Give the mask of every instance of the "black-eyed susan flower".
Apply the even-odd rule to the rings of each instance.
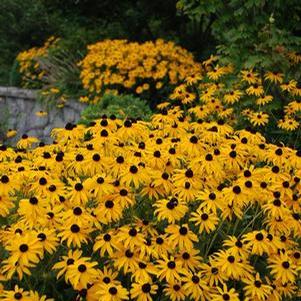
[[[130,292],[131,298],[138,301],[149,301],[153,300],[152,296],[150,295],[155,295],[157,291],[158,287],[155,283],[154,285],[151,281],[145,282],[141,281],[137,283],[133,283]]]
[[[191,271],[195,271],[200,264],[203,257],[199,256],[199,251],[195,249],[191,249],[190,251],[185,250],[183,251],[178,255],[175,256],[183,263],[183,268],[193,270]]]
[[[154,204],[155,210],[155,214],[158,214],[158,219],[160,220],[167,219],[169,223],[175,223],[175,221],[179,220],[184,216],[188,209],[188,208],[184,201],[180,200],[176,197],[172,197],[168,199],[159,200]]]
[[[57,250],[57,246],[59,245],[59,240],[54,229],[44,229],[36,232],[36,237],[38,238],[42,245],[45,252],[49,252],[47,253],[52,254]]]
[[[266,80],[276,84],[279,83],[280,85],[283,81],[283,73],[274,71],[274,72],[269,71],[265,73],[264,78]]]
[[[220,267],[219,269],[216,265],[215,259],[214,261],[213,257],[210,257],[209,259],[209,263],[207,264],[203,263],[200,265],[201,269],[200,272],[203,277],[203,279],[210,287],[215,286],[219,284],[223,283],[228,279],[227,275],[224,274],[226,273],[221,272]]]
[[[157,270],[154,264],[150,262],[146,262],[140,261],[138,265],[138,269],[133,273],[132,278],[136,280],[134,281],[140,282],[144,282],[142,283],[148,282],[152,280],[152,275],[155,275],[157,272]]]
[[[34,114],[38,117],[44,117],[48,115],[49,114],[45,111],[42,110],[38,111]]]
[[[209,296],[209,289],[206,283],[202,278],[202,276],[200,272],[198,273],[186,272],[184,277],[183,278],[184,283],[183,288],[187,295],[195,300],[206,300]]]
[[[235,256],[231,254],[229,250],[225,250],[227,251],[222,251],[218,252],[215,259],[216,261],[216,265],[221,271],[223,273],[229,278],[238,279],[245,277],[246,278],[250,278],[251,276],[251,272],[253,268],[251,265],[246,262],[244,262],[244,258],[239,256]]]
[[[219,221],[219,219],[216,214],[216,213],[213,212],[208,210],[203,210],[199,208],[196,212],[192,213],[191,216],[190,221],[195,223],[195,225],[199,226],[199,231],[200,235],[203,231],[206,231],[206,233],[209,233],[216,229],[216,227]]]
[[[81,182],[81,180],[80,179],[74,180],[69,179],[70,186],[68,188],[68,192],[67,196],[71,203],[79,205],[86,204],[88,201],[89,197],[89,193],[87,185],[87,182]]]
[[[116,235],[119,242],[121,242],[124,247],[132,250],[136,248],[139,248],[144,242],[144,236],[141,232],[140,234],[140,230],[134,227],[131,227],[125,226],[120,228]]]
[[[2,295],[3,300],[8,301],[19,300],[23,301],[27,301],[31,300],[30,296],[28,291],[26,291],[18,286],[19,285],[15,285],[13,290],[7,290],[3,291]]]
[[[241,72],[242,80],[247,82],[249,84],[253,84],[257,82],[258,80],[258,73],[257,73],[252,70],[242,70]]]
[[[259,105],[265,105],[273,101],[273,96],[271,95],[266,95],[261,97],[260,97],[256,99],[256,104]]]
[[[233,90],[235,91],[230,91],[226,94],[224,96],[224,102],[228,104],[234,104],[234,103],[239,101],[243,93],[239,90]]]
[[[252,254],[260,255],[261,256],[265,252],[269,252],[269,241],[267,237],[267,233],[264,231],[253,231],[246,234],[242,237],[242,241]]]
[[[173,248],[177,247],[181,250],[185,250],[190,251],[193,249],[193,244],[198,241],[197,237],[189,227],[186,223],[181,226],[177,225],[169,225],[165,230],[165,231],[168,235],[168,239],[170,244]]]
[[[16,130],[12,129],[8,129],[6,133],[6,137],[8,138],[12,138],[16,136],[17,132]]]
[[[129,298],[129,294],[127,290],[120,284],[103,284],[99,286],[99,288],[96,293],[97,297],[102,300],[107,301],[117,301],[128,300]]]
[[[11,258],[13,259],[21,265],[28,265],[28,263],[38,263],[43,255],[43,249],[42,245],[37,237],[34,236],[34,233],[28,233],[23,236],[18,237],[18,243],[12,242],[11,243],[11,244],[6,246],[6,248],[11,254]]]
[[[172,283],[167,283],[166,287],[163,290],[167,297],[168,297],[173,301],[181,301],[185,299],[186,297],[185,292],[181,283],[182,282],[170,282]]]
[[[27,134],[23,134],[21,138],[17,143],[17,147],[21,149],[25,149],[30,148],[33,144],[38,142],[39,140],[35,137],[28,136]]]
[[[289,254],[280,253],[278,256],[276,255],[270,257],[268,261],[269,261],[269,268],[271,269],[271,273],[275,278],[276,282],[278,280],[283,284],[290,282],[294,283],[296,275],[297,275],[296,267],[292,260],[288,255]]]
[[[114,261],[114,266],[119,270],[125,271],[123,272],[125,273],[131,272],[133,273],[138,268],[140,260],[139,255],[137,250],[130,250],[129,248],[121,247],[115,253],[113,257]]]
[[[64,228],[62,228],[60,234],[59,232],[58,237],[60,237],[62,242],[66,241],[67,242],[67,246],[70,247],[71,245],[74,246],[80,247],[82,243],[87,243],[88,239],[89,227],[86,225],[84,225],[73,223],[66,226],[65,224]]]
[[[285,130],[289,131],[293,131],[297,129],[299,126],[300,125],[298,121],[297,121],[293,118],[288,117],[284,119],[280,119],[278,122],[278,127]]]
[[[230,289],[224,284],[222,288],[218,286],[217,285],[214,291],[211,295],[211,300],[216,301],[222,301],[229,300],[238,301],[240,300],[238,292],[233,288],[230,288]]]
[[[161,280],[166,279],[167,282],[172,283],[183,280],[182,279],[181,273],[182,274],[186,272],[186,270],[182,268],[182,262],[178,260],[177,260],[172,256],[168,257],[166,256],[162,256],[162,259],[157,260],[157,266],[158,270],[156,276]]]
[[[98,235],[98,236],[95,241],[93,248],[94,251],[98,251],[99,249],[100,256],[105,256],[106,252],[109,256],[113,256],[115,251],[120,247],[120,243],[116,237],[116,233],[112,231],[109,231],[109,232]]]
[[[119,220],[122,216],[122,214],[123,208],[119,202],[111,199],[107,199],[100,203],[94,211],[97,219],[98,220],[102,221],[102,223],[107,224],[111,222],[111,221],[115,221]]]
[[[75,251],[69,250],[67,255],[63,255],[60,259],[62,260],[60,260],[53,265],[52,269],[57,270],[59,270],[57,274],[57,278],[59,278],[66,274],[66,273],[70,266],[74,264],[75,262],[81,258],[82,252],[83,251],[77,250],[73,250]]]
[[[264,283],[260,277],[259,273],[256,273],[254,279],[243,280],[246,285],[244,288],[245,293],[247,298],[261,300],[266,300],[270,294],[272,290],[272,287],[267,284]]]
[[[65,277],[71,284],[76,290],[86,288],[89,283],[93,283],[96,280],[98,276],[98,272],[96,268],[95,268],[98,263],[96,262],[90,262],[88,261],[84,258],[80,258],[75,262],[67,269]]]
[[[254,112],[249,116],[249,120],[251,123],[252,124],[256,126],[262,126],[268,123],[269,117],[270,116],[266,113],[262,112]]]

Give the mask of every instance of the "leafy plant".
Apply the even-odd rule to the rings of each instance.
[[[104,115],[110,116],[114,114],[117,118],[121,118],[123,119],[127,117],[136,118],[140,118],[144,120],[148,120],[151,116],[152,112],[147,103],[147,102],[131,95],[122,95],[122,96],[110,94],[105,94],[100,102],[96,104],[90,104],[87,108],[82,111],[80,123],[88,125],[92,121],[100,118]]]
[[[226,63],[230,62],[241,68],[251,68],[255,66],[260,66],[266,68],[272,68],[279,65],[284,68],[288,66],[288,62],[283,55],[283,51],[290,51],[300,49],[301,41],[300,32],[301,28],[300,23],[300,16],[301,6],[300,1],[295,0],[283,1],[248,0],[244,1],[232,0],[222,1],[216,0],[210,1],[200,0],[179,0],[177,6],[179,11],[193,20],[200,20],[205,26],[209,26],[212,34],[216,39],[218,46],[218,53],[222,55]]]

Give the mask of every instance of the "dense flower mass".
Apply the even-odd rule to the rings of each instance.
[[[30,49],[19,53],[16,59],[19,65],[19,71],[21,75],[22,82],[22,86],[29,88],[41,88],[42,79],[45,75],[45,71],[41,64],[39,60],[48,56],[49,50],[57,46],[58,39],[52,36],[45,42],[43,46],[30,48]]]
[[[161,91],[167,88],[169,89],[191,74],[201,71],[201,65],[195,62],[191,53],[171,42],[166,42],[162,40],[150,41],[140,44],[136,42],[129,42],[125,40],[105,40],[88,46],[88,52],[86,56],[80,63],[81,69],[81,78],[83,86],[87,91],[87,96],[80,99],[83,101],[91,101],[95,103],[99,101],[104,93],[112,90],[118,92],[123,91],[140,95],[144,93],[154,93],[154,91]]]
[[[132,300],[146,301],[164,297],[171,301],[190,300],[287,300],[300,296],[301,248],[301,203],[300,199],[301,153],[290,148],[267,143],[261,134],[244,130],[236,131],[224,121],[193,121],[177,107],[153,116],[149,123],[130,119],[123,120],[104,116],[87,127],[67,124],[65,128],[55,128],[52,133],[56,143],[48,145],[41,143],[35,148],[30,147],[36,141],[31,137],[24,136],[16,149],[0,145],[0,211],[2,227],[0,233],[2,259],[1,264],[1,300],[44,300],[48,297],[57,298],[66,290],[69,296],[61,300],[103,300],[107,301]]]
[[[279,70],[265,70],[262,68],[256,68],[248,70],[240,70],[231,65],[220,65],[218,56],[212,56],[207,60],[202,63],[205,70],[203,76],[195,74],[186,78],[184,82],[176,88],[170,97],[172,101],[180,102],[188,108],[190,113],[198,118],[207,119],[218,118],[232,120],[232,125],[239,126],[248,124],[257,129],[275,124],[274,128],[283,130],[287,132],[300,130],[301,92],[301,86],[294,76],[298,77],[298,73],[289,72],[300,65],[301,55],[290,53],[291,70],[287,72]]]

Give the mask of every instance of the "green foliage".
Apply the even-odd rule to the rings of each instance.
[[[255,66],[259,66],[272,69],[276,67],[282,70],[287,70],[288,64],[288,60],[283,54],[284,50],[295,50],[300,49],[301,41],[300,35],[301,31],[300,19],[301,5],[300,1],[296,0],[281,1],[251,0],[242,1],[236,0],[228,0],[224,1],[216,0],[211,1],[199,0],[181,0],[176,4],[179,10],[193,20],[201,20],[204,26],[210,26],[210,30],[219,45],[217,48],[219,53],[224,57],[224,62],[233,62],[237,66],[245,68],[251,68]]]
[[[14,61],[9,73],[9,85],[12,86],[21,86],[21,77],[22,77],[19,70],[20,66],[18,61],[16,60]]]
[[[92,121],[100,118],[104,115],[110,116],[114,115],[118,118],[124,119],[128,117],[133,118],[138,118],[144,120],[149,120],[152,112],[147,103],[147,102],[131,95],[122,95],[122,96],[110,94],[105,94],[100,102],[96,104],[92,104],[82,111],[80,123],[88,125]]]
[[[0,83],[3,84],[8,82],[10,70],[16,56],[20,50],[40,45],[45,41],[45,39],[58,29],[59,23],[57,13],[48,14],[45,8],[39,0],[35,1],[27,0],[7,0],[5,1],[0,1]]]

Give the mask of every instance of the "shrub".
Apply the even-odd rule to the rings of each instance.
[[[192,122],[178,107],[156,115],[148,122],[103,118],[93,126],[87,128],[81,125],[67,124],[65,128],[54,129],[52,134],[57,143],[30,148],[35,138],[25,136],[17,143],[18,150],[0,145],[0,223],[1,260],[0,267],[2,288],[0,295],[5,300],[25,298],[37,300],[52,298],[56,300],[73,300],[83,298],[87,300],[129,300],[161,299],[182,300],[288,300],[297,297],[300,292],[300,235],[300,192],[301,153],[290,148],[266,143],[263,135],[244,130],[236,131],[229,125],[216,122]]]
[[[124,119],[125,118],[137,118],[145,120],[149,119],[152,113],[146,101],[144,101],[139,98],[129,95],[120,95],[106,94],[102,97],[102,101],[96,104],[91,104],[85,109],[83,111],[81,115],[81,123],[88,125],[93,121],[100,118],[104,115],[108,116],[108,117],[113,115],[118,118]]]
[[[81,76],[83,86],[86,90],[90,100],[94,103],[99,102],[101,98],[107,91],[114,90],[138,95],[145,99],[150,99],[159,101],[170,89],[186,77],[200,70],[200,65],[195,62],[192,55],[186,50],[178,46],[171,42],[164,42],[162,39],[155,42],[146,42],[142,44],[131,42],[124,40],[105,40],[92,45],[88,46],[88,55],[79,63],[82,69]]]
[[[281,69],[280,66],[286,65],[287,61],[283,55],[281,50],[285,49],[289,51],[299,51],[301,46],[300,25],[300,12],[301,8],[300,1],[296,0],[278,1],[252,0],[239,1],[235,0],[227,0],[223,1],[215,0],[211,1],[197,0],[179,0],[177,4],[179,11],[193,20],[199,20],[204,28],[208,27],[211,33],[216,40],[218,53],[221,57],[224,63],[233,63],[239,68],[251,68],[257,65],[270,69],[276,66]],[[287,11],[291,12],[288,19]]]

